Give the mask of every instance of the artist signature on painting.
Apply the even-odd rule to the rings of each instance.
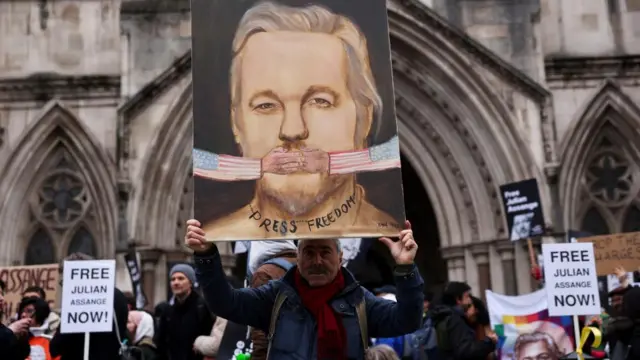
[[[400,225],[400,224],[393,222],[381,222],[377,223],[378,228],[392,228],[400,230],[403,228]]]

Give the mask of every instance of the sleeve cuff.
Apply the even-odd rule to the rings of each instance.
[[[206,260],[210,260],[218,256],[219,256],[219,251],[215,243],[212,247],[207,250],[203,252],[194,252],[194,259],[196,263],[198,263],[202,264],[206,262]]]
[[[404,279],[415,277],[415,273],[417,269],[415,264],[411,264],[409,265],[396,265],[394,268],[394,276],[399,277],[406,278]]]

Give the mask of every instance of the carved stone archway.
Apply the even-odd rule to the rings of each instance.
[[[78,203],[73,216],[44,216],[36,222],[42,225],[41,229],[50,235],[53,230],[66,235],[50,236],[58,241],[53,248],[56,253],[52,258],[57,261],[66,256],[70,248],[77,247],[78,237],[89,236],[93,238],[95,256],[113,258],[115,250],[117,208],[115,190],[115,164],[99,145],[99,143],[72,112],[57,101],[52,101],[43,108],[42,113],[17,143],[11,157],[3,167],[0,186],[0,195],[3,200],[0,206],[0,223],[3,240],[0,244],[0,263],[23,263],[28,245],[27,240],[38,231],[32,220],[34,216],[30,209],[36,202],[54,201],[49,195],[37,194],[45,177],[62,176],[66,186],[72,186],[74,181],[81,183],[83,189],[73,196]],[[62,217],[66,219],[65,223],[53,223],[52,218],[60,219]],[[54,193],[56,189],[44,191]],[[56,207],[52,203],[51,212]]]

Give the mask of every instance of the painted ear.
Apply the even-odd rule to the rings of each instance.
[[[241,138],[239,134],[240,133],[239,129],[237,125],[236,116],[236,112],[234,108],[232,108],[230,113],[231,117],[231,128],[233,135],[235,144],[237,145],[240,154],[242,155],[243,151],[241,144]]]
[[[367,139],[371,131],[372,126],[373,122],[373,107],[370,103],[369,105],[365,107],[365,113],[360,125],[358,125],[360,134],[358,135],[362,142],[361,144],[361,148],[364,149],[368,147]]]

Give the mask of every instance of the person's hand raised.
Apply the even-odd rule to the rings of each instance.
[[[405,223],[405,229],[400,232],[398,241],[394,241],[387,237],[381,237],[379,240],[385,244],[389,249],[397,265],[408,265],[413,264],[417,252],[418,246],[413,237],[413,233],[411,229],[411,225],[408,219]]]
[[[32,320],[31,318],[25,318],[18,320],[10,324],[8,327],[14,334],[18,336],[19,335],[25,334],[28,330],[31,324]]]
[[[200,221],[193,219],[191,219],[186,222],[187,226],[187,231],[185,237],[185,244],[196,252],[205,252],[211,248],[213,244],[211,242],[207,242],[205,236],[205,232],[202,230]]]

